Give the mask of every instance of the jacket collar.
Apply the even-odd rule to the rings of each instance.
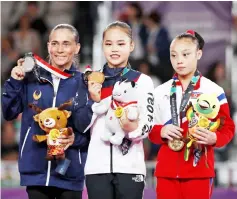
[[[176,82],[176,86],[182,86],[182,84],[180,80],[178,79],[178,75],[179,74],[175,73],[172,78],[174,82],[175,80]],[[200,77],[194,88],[194,90],[198,90],[200,87],[200,83],[202,76],[201,72],[199,72],[200,76]]]
[[[103,66],[102,71],[106,76],[111,76],[111,77],[119,75],[119,74],[124,75],[124,73],[127,73],[129,69],[130,70],[131,69],[131,65],[129,63],[125,66],[120,68],[111,68],[107,65],[109,64],[107,63]]]

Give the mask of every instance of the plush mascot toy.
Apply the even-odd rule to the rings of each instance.
[[[64,149],[65,145],[60,144],[58,141],[58,137],[63,134],[64,135],[68,136],[72,134],[72,128],[66,128],[67,123],[67,119],[70,117],[71,113],[70,111],[64,110],[65,107],[71,105],[73,101],[68,101],[58,107],[46,108],[48,109],[42,110],[35,105],[33,104],[29,104],[29,105],[32,109],[38,113],[34,116],[33,116],[35,121],[39,124],[40,128],[47,134],[43,135],[34,135],[33,138],[34,141],[39,142],[47,141],[47,154],[46,158],[49,160],[53,160],[54,159],[59,160],[59,164],[57,168],[56,167],[56,171],[63,175],[64,175],[70,163],[70,160],[66,159],[65,156]]]
[[[184,155],[184,160],[188,161],[191,147],[194,146],[194,159],[193,166],[195,167],[197,164],[200,158],[202,151],[202,146],[197,144],[195,141],[198,141],[192,135],[194,134],[197,127],[201,127],[213,132],[217,130],[221,123],[221,119],[220,118],[216,118],[218,114],[220,107],[219,101],[215,94],[201,94],[197,99],[196,103],[195,104],[190,106],[187,111],[186,114],[187,119],[189,123],[188,128],[188,135],[186,143],[186,147]]]
[[[101,102],[93,108],[94,114],[95,112],[98,116],[107,112],[106,117],[106,128],[108,128],[101,136],[102,141],[109,141],[115,145],[121,145],[122,141],[126,134],[135,130],[138,128],[139,117],[138,96],[138,90],[135,82],[133,81],[129,82],[125,80],[125,81],[116,82],[113,89],[112,94],[112,98],[111,102],[108,107]]]

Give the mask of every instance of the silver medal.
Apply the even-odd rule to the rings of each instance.
[[[24,62],[22,66],[24,68],[24,72],[31,72],[35,66],[35,61],[32,55],[33,54],[27,54],[26,53]]]

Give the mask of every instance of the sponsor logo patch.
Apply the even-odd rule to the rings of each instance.
[[[142,175],[137,175],[134,177],[132,177],[132,181],[133,180],[136,182],[143,182],[144,180],[144,176]]]

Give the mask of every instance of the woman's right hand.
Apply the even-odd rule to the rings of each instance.
[[[163,138],[167,138],[168,140],[173,141],[173,138],[177,138],[179,139],[183,137],[181,132],[183,132],[183,129],[179,127],[172,124],[167,124],[169,125],[165,125],[161,130],[161,137]]]
[[[23,80],[25,76],[25,73],[23,67],[22,67],[24,60],[23,58],[19,59],[17,62],[17,66],[14,67],[11,72],[11,77],[17,80]]]
[[[102,86],[101,84],[94,81],[88,81],[88,90],[90,94],[91,99],[96,102],[100,102],[101,98],[101,90]]]

